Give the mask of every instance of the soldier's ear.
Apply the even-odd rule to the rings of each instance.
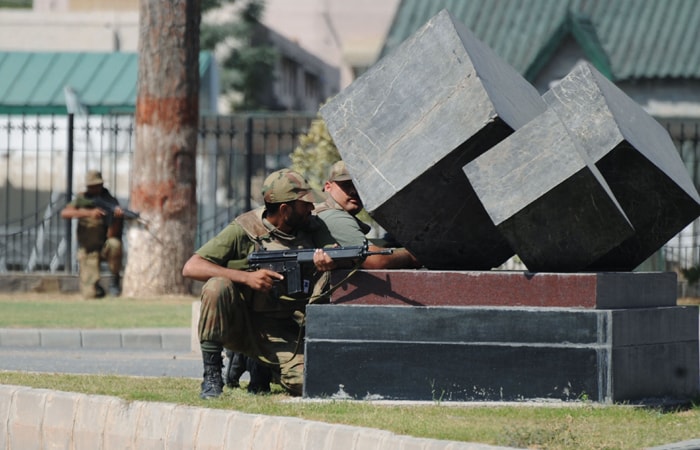
[[[292,204],[288,203],[281,203],[278,210],[281,215],[286,215],[290,213],[292,208]]]

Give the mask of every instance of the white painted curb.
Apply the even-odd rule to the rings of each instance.
[[[126,449],[235,449],[239,450],[258,449],[272,450],[281,449],[315,450],[328,449],[357,450],[377,449],[396,450],[478,450],[506,448],[479,444],[425,439],[396,435],[387,431],[310,421],[294,418],[256,415],[227,410],[212,409],[172,404],[135,401],[131,402],[112,397],[62,392],[18,386],[0,385],[0,446],[8,450],[55,449],[121,450]]]

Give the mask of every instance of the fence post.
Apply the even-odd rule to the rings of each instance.
[[[73,135],[74,127],[74,113],[68,113],[67,136],[67,145],[66,168],[66,203],[72,201],[73,159],[74,143]],[[65,238],[66,246],[64,266],[64,271],[69,274],[72,273],[72,219],[65,219]]]
[[[248,116],[246,123],[246,136],[245,140],[246,150],[246,178],[245,193],[246,197],[245,202],[245,210],[248,211],[252,209],[252,183],[254,162],[253,159],[253,116]]]

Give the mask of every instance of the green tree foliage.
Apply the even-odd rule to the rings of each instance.
[[[264,30],[260,22],[264,9],[264,0],[202,0],[202,12],[219,8],[225,4],[237,4],[235,17],[231,20],[218,23],[202,23],[200,35],[200,45],[203,50],[215,50],[221,68],[220,77],[222,93],[229,98],[231,110],[255,110],[266,109],[266,96],[274,79],[274,65],[278,54],[264,39]]]
[[[325,122],[320,117],[312,121],[308,132],[299,138],[299,146],[291,153],[292,169],[304,175],[312,186],[317,189],[321,189],[327,178],[330,168],[333,164],[341,159],[340,155],[328,131]]]

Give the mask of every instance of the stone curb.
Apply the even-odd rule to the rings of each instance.
[[[141,350],[176,350],[191,351],[191,330],[187,328],[122,329],[18,329],[2,328],[0,332],[0,347],[27,347],[84,349],[118,349]]]
[[[212,449],[216,448],[257,449],[261,448],[313,450],[329,449],[360,450],[370,449],[469,450],[506,449],[510,447],[409,437],[374,429],[309,421],[295,418],[255,415],[231,411],[162,403],[127,401],[112,397],[61,392],[0,384],[0,442],[5,442],[7,450],[33,448],[119,449],[128,448],[185,448]]]

